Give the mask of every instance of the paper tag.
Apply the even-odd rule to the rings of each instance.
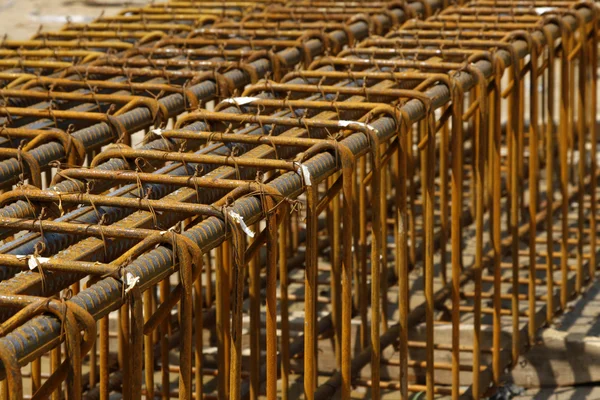
[[[155,129],[154,128],[151,132],[156,135],[161,136],[162,136],[163,132],[163,130],[159,128]]]
[[[367,124],[362,122],[345,120],[339,120],[338,122],[338,126],[343,127],[347,127],[351,125],[356,125],[367,128],[371,130],[375,129],[373,128]]]
[[[127,272],[126,275],[126,280],[125,285],[126,283],[125,294],[126,294],[135,287],[135,286],[138,282],[140,278],[136,276],[129,272]]]
[[[537,7],[536,6],[535,11],[538,15],[541,15],[547,12],[554,10],[554,8],[550,7]]]
[[[175,227],[173,227],[169,228],[170,229],[164,231],[160,231],[159,234],[162,236],[169,232],[175,232]]]
[[[311,177],[309,169],[305,165],[298,163],[297,163],[299,166],[297,170],[297,172],[302,178],[306,186],[310,186],[312,185],[311,181]]]
[[[339,120],[338,122],[338,126],[342,127],[346,127],[355,122],[353,121],[343,120]]]
[[[253,238],[255,234],[246,224],[242,216],[234,211],[230,210],[229,213],[230,217],[240,225],[242,229],[249,237]]]
[[[49,258],[41,257],[37,257],[33,255],[30,255],[28,259],[28,265],[30,270],[34,270],[36,268],[41,264],[46,262],[50,260]]]
[[[233,98],[229,98],[222,101],[225,103],[234,104],[240,106],[241,106],[252,103],[253,102],[260,99],[256,97],[235,97]]]

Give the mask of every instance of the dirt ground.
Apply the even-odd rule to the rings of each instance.
[[[0,0],[0,37],[6,37],[16,40],[27,40],[41,28],[45,31],[59,30],[69,19],[74,22],[87,22],[91,21],[103,13],[107,15],[114,15],[127,6],[133,7],[142,5],[151,2],[149,0],[32,0]]]

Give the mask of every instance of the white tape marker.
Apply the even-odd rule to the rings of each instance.
[[[242,229],[249,237],[253,238],[256,234],[248,227],[244,221],[243,217],[239,214],[232,210],[229,211],[229,216],[240,225]]]
[[[367,128],[371,130],[375,129],[374,128],[367,124],[362,122],[346,120],[339,120],[338,122],[338,126],[341,127],[347,127],[351,125],[356,125]]]
[[[295,163],[300,166],[298,167],[297,172],[302,178],[306,186],[311,186],[312,184],[311,179],[311,175],[309,169],[304,165],[300,163]]]
[[[136,276],[129,272],[127,272],[126,274],[126,278],[125,285],[126,283],[125,294],[126,294],[135,287],[138,282],[140,278]]]
[[[236,105],[241,106],[248,104],[250,104],[255,101],[260,99],[256,97],[233,97],[235,98],[231,98],[223,100],[223,102]]]
[[[547,12],[554,10],[554,8],[550,7],[537,7],[533,9],[535,10],[535,12],[539,15],[541,15]]]
[[[34,270],[35,268],[39,267],[39,265],[46,262],[50,260],[49,258],[41,257],[37,257],[33,255],[30,255],[28,259],[28,265],[30,270]]]

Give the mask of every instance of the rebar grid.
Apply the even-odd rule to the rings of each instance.
[[[297,397],[299,384],[306,398],[353,398],[364,385],[373,399],[425,391],[427,396],[478,397],[492,393],[504,370],[534,342],[537,330],[553,318],[596,274],[596,12],[593,4],[572,2],[474,3],[448,7],[434,15],[431,4],[313,2],[275,4],[217,3],[222,19],[207,19],[190,30],[166,26],[196,21],[196,2],[174,2],[128,10],[115,18],[42,36],[45,43],[76,38],[80,41],[108,39],[102,24],[118,24],[121,43],[136,42],[132,50],[102,55],[61,67],[27,66],[40,69],[32,77],[18,71],[2,89],[7,158],[13,157],[21,176],[5,180],[5,188],[20,180],[20,186],[0,196],[2,248],[0,356],[6,378],[0,398],[22,398],[27,385],[33,397],[106,398],[115,391],[126,398],[258,398]],[[106,126],[107,136],[92,146],[76,134]],[[137,32],[148,20],[165,25],[149,38]],[[415,14],[415,9],[432,16],[423,21],[411,20],[381,37],[390,27]],[[128,136],[140,129],[147,129],[143,143],[133,148]],[[214,89],[208,96],[189,95],[193,88],[210,83]],[[249,13],[236,28],[233,21],[239,8]],[[141,122],[130,123],[129,112],[145,112]],[[61,150],[58,156],[41,155],[47,146]],[[178,109],[164,100],[178,95]],[[234,70],[245,78],[237,81],[227,75]],[[312,31],[315,21],[324,21],[318,32]],[[188,110],[171,126],[167,121]],[[358,12],[376,16],[351,17]]]
[[[301,63],[309,64],[316,55],[336,51],[346,44],[364,38],[375,25],[382,32],[405,18],[405,11],[415,15],[421,7],[408,8],[402,3],[390,3],[389,7],[362,7],[360,16],[348,11],[337,23],[306,29],[289,29],[266,38],[260,27],[239,29],[219,28],[220,24],[231,20],[237,23],[250,6],[262,12],[271,3],[173,2],[164,6],[155,5],[142,9],[129,9],[114,17],[102,17],[89,26],[67,25],[63,31],[39,33],[30,41],[13,41],[5,39],[2,43],[4,69],[0,74],[5,89],[51,92],[45,99],[28,94],[3,93],[0,111],[0,125],[9,128],[54,130],[67,133],[84,146],[91,156],[103,146],[116,141],[129,143],[131,134],[154,125],[160,127],[167,119],[233,95],[249,83],[255,82],[268,74],[276,79]],[[49,170],[51,161],[63,161],[66,153],[64,146],[49,138],[50,143],[30,149],[41,172]],[[19,173],[29,176],[31,167],[19,162],[14,154],[6,154],[1,164],[0,186],[7,188],[18,182]],[[282,22],[302,23],[316,20],[301,13],[307,6],[290,3],[285,8],[294,14]],[[146,96],[145,104],[123,103],[112,96]],[[17,147],[23,134],[13,139],[15,132],[3,131],[4,143],[11,142],[12,147]],[[73,96],[81,95],[81,101],[75,102],[61,91],[71,92]],[[153,109],[161,109],[160,114],[147,107],[154,99]],[[157,19],[164,25],[152,24]],[[100,94],[111,97],[94,98]]]

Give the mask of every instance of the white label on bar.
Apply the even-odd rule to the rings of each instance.
[[[232,210],[230,210],[229,213],[230,217],[240,225],[242,229],[249,237],[253,238],[256,234],[248,227],[244,221],[243,217],[239,214]]]
[[[355,124],[361,126],[365,126],[367,125],[361,122],[360,122],[345,120],[339,120],[338,122],[338,126],[343,127],[347,127],[351,125],[351,124]]]
[[[236,105],[241,106],[252,103],[253,102],[257,100],[260,100],[260,98],[254,97],[233,97],[235,98],[231,98],[223,100],[223,102]]]
[[[131,272],[127,272],[126,275],[126,280],[125,285],[126,283],[125,294],[126,294],[135,287],[135,286],[138,282],[140,278],[136,276],[134,276]]]
[[[538,15],[541,15],[547,12],[554,10],[556,8],[548,7],[537,7],[536,6],[535,11]]]
[[[37,257],[33,255],[30,255],[28,259],[28,265],[30,270],[34,270],[35,268],[39,267],[39,265],[46,262],[50,260],[49,258],[41,257]]]
[[[154,134],[158,136],[162,136],[163,131],[161,130],[163,129],[158,128],[157,129],[153,129],[151,132]]]
[[[176,232],[175,227],[173,227],[169,228],[170,229],[164,231],[160,231],[159,234],[162,236],[169,232]]]
[[[341,127],[347,127],[351,125],[356,125],[367,128],[369,130],[377,130],[370,125],[363,122],[354,121],[346,120],[339,120],[338,122],[338,126]]]
[[[306,186],[310,186],[312,185],[310,172],[308,168],[304,165],[300,163],[296,163],[299,165],[297,172],[302,178]]]

